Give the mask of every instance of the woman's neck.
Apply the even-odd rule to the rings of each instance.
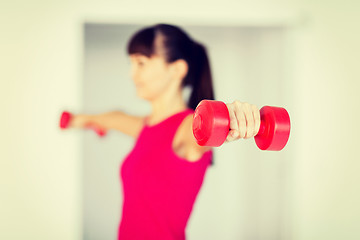
[[[151,125],[155,124],[172,115],[185,110],[188,108],[186,103],[183,98],[182,95],[181,91],[180,91],[175,94],[168,95],[168,96],[164,95],[158,98],[151,102],[152,110],[152,111],[148,119],[148,124]]]

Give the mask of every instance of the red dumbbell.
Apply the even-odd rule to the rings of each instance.
[[[71,113],[66,111],[64,111],[61,116],[60,119],[60,124],[59,124],[61,129],[65,129],[68,128],[70,122],[72,117],[73,117]],[[91,123],[88,123],[85,127],[85,128],[94,130],[100,137],[102,137],[106,135],[106,131],[100,128],[99,128],[95,125]]]
[[[226,104],[220,101],[208,100],[202,100],[196,108],[193,118],[193,133],[198,144],[202,146],[209,146],[216,147],[222,145],[225,141],[229,132],[230,122],[229,112]],[[290,118],[288,112],[283,108],[277,107],[265,106],[260,109],[261,122],[258,134],[254,137],[257,145],[261,150],[268,150],[279,151],[284,148],[288,140],[290,132]]]

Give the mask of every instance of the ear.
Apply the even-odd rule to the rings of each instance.
[[[187,62],[183,59],[179,59],[172,63],[172,69],[174,76],[175,77],[179,79],[179,80],[183,80],[187,74],[188,70],[188,66]]]

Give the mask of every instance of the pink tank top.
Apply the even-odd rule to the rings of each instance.
[[[138,137],[133,149],[127,156],[123,162],[120,172],[123,185],[123,191],[124,197],[122,213],[122,218],[118,230],[118,240],[185,240],[185,229],[195,201],[202,184],[207,167],[210,165],[212,157],[212,151],[206,151],[199,160],[192,162],[180,157],[173,151],[172,143],[177,129],[185,117],[189,114],[193,113],[193,109],[188,109],[169,117],[157,124],[150,126],[145,124]]]

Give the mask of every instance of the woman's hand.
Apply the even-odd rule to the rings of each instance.
[[[260,126],[260,112],[258,108],[254,105],[248,103],[244,103],[237,100],[232,103],[226,104],[229,111],[230,121],[230,130],[226,140],[228,142],[236,140],[242,138],[247,139],[253,137],[258,133]]]

